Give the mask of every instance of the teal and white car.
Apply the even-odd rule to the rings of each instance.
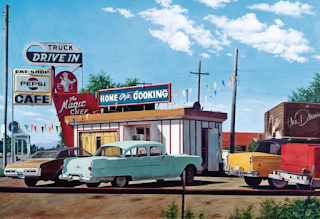
[[[86,158],[71,158],[65,160],[62,173],[59,177],[62,180],[74,181],[73,180],[85,182],[88,187],[95,187],[99,186],[101,182],[111,182],[113,186],[122,187],[128,185],[129,181],[147,180],[154,179],[158,181],[162,181],[169,178],[176,178],[182,175],[184,169],[186,172],[186,184],[191,185],[194,181],[194,175],[201,173],[203,169],[201,165],[202,161],[202,157],[183,154],[171,155],[167,154],[164,147],[161,143],[149,141],[120,141],[103,145],[97,150],[94,156]]]

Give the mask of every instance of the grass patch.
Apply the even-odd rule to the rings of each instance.
[[[250,219],[254,218],[261,219],[269,219],[273,218],[282,219],[288,218],[293,219],[316,218],[320,218],[320,202],[318,198],[310,197],[312,198],[305,199],[301,198],[293,199],[286,198],[284,202],[277,202],[272,198],[264,200],[260,205],[259,211],[257,216],[254,215],[253,208],[253,203],[246,207],[242,207],[236,206],[233,213],[228,216],[228,219]]]
[[[182,216],[179,209],[182,209],[175,203],[174,199],[173,202],[168,207],[166,210],[161,210],[160,217],[163,218],[167,218],[174,219]],[[188,205],[184,212],[184,218],[187,219],[193,219],[197,218],[202,219],[208,218],[208,215],[206,211],[204,210],[202,210],[198,212],[190,205]]]
[[[4,177],[4,169],[0,167],[0,177]]]

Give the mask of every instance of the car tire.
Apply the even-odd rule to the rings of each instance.
[[[255,177],[244,177],[244,179],[248,186],[252,188],[257,188],[261,182],[262,180],[261,178]]]
[[[186,177],[185,182],[186,180],[186,185],[192,185],[194,182],[194,168],[191,166],[187,166],[185,170],[186,170],[185,177]]]
[[[37,184],[38,180],[34,179],[24,179],[25,184],[29,187],[33,187]]]
[[[86,186],[90,188],[94,187],[98,187],[100,184],[100,182],[96,183],[86,183]]]
[[[280,189],[285,187],[286,186],[288,182],[284,180],[270,179],[270,178],[268,179],[269,185],[273,188]]]
[[[127,186],[129,182],[128,177],[124,176],[118,176],[111,182],[112,184],[112,186],[117,187],[123,187]]]

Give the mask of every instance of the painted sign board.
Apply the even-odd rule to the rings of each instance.
[[[80,50],[72,43],[58,43],[52,42],[50,43],[38,42],[29,43],[24,49],[23,54],[24,59],[27,63],[34,66],[46,66],[65,67],[69,67],[72,72],[82,65],[82,54]],[[39,46],[42,50],[42,52],[33,51],[29,51],[29,49],[34,46]]]
[[[265,139],[276,138],[286,138],[290,137],[297,138],[320,138],[320,125],[319,127],[320,119],[320,103],[312,103],[290,102],[283,102],[272,109],[265,113]]]
[[[51,105],[51,94],[46,94],[48,93],[42,94],[34,94],[18,93],[14,93],[13,96],[13,104],[16,105]]]
[[[40,69],[13,69],[13,73],[16,75],[17,74],[32,75],[51,75],[51,70],[47,69],[44,70]]]
[[[77,93],[77,80],[75,76],[72,72],[67,71],[63,71],[56,75],[56,76],[54,80],[54,85],[57,92],[58,93]]]
[[[141,105],[146,104],[166,102],[171,102],[171,83],[166,84],[152,85],[139,86],[120,88],[110,89],[98,90],[98,99],[99,107],[118,106]]]
[[[51,77],[49,76],[28,75],[20,74],[16,74],[15,77],[15,87],[14,91],[17,92],[27,92],[46,93],[50,93],[51,91]]]

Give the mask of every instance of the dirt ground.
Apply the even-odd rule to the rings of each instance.
[[[181,210],[182,195],[154,194],[83,194],[31,193],[0,193],[0,218],[159,218],[160,211],[166,209],[174,200]],[[198,212],[204,210],[208,218],[225,218],[234,211],[234,206],[244,207],[253,203],[257,212],[261,202],[271,196],[233,196],[225,195],[221,196],[217,195],[188,195],[185,196],[185,206],[191,205],[194,210]],[[197,189],[240,189],[247,190],[249,189],[243,179],[236,177],[195,177],[196,185],[188,188]],[[13,179],[5,177],[0,177],[0,187],[26,187],[22,179]],[[142,182],[130,182],[128,187],[155,187],[160,186],[154,181],[146,181]],[[181,188],[181,182],[177,181],[165,181],[162,186],[169,188]],[[37,186],[50,185],[51,182],[47,182],[39,181]],[[283,196],[273,197],[276,201],[283,201],[286,197]],[[268,182],[264,180],[261,184],[261,188],[267,188]],[[111,186],[111,183],[104,183],[99,186],[102,187]],[[84,185],[80,185],[76,188],[87,187]]]

